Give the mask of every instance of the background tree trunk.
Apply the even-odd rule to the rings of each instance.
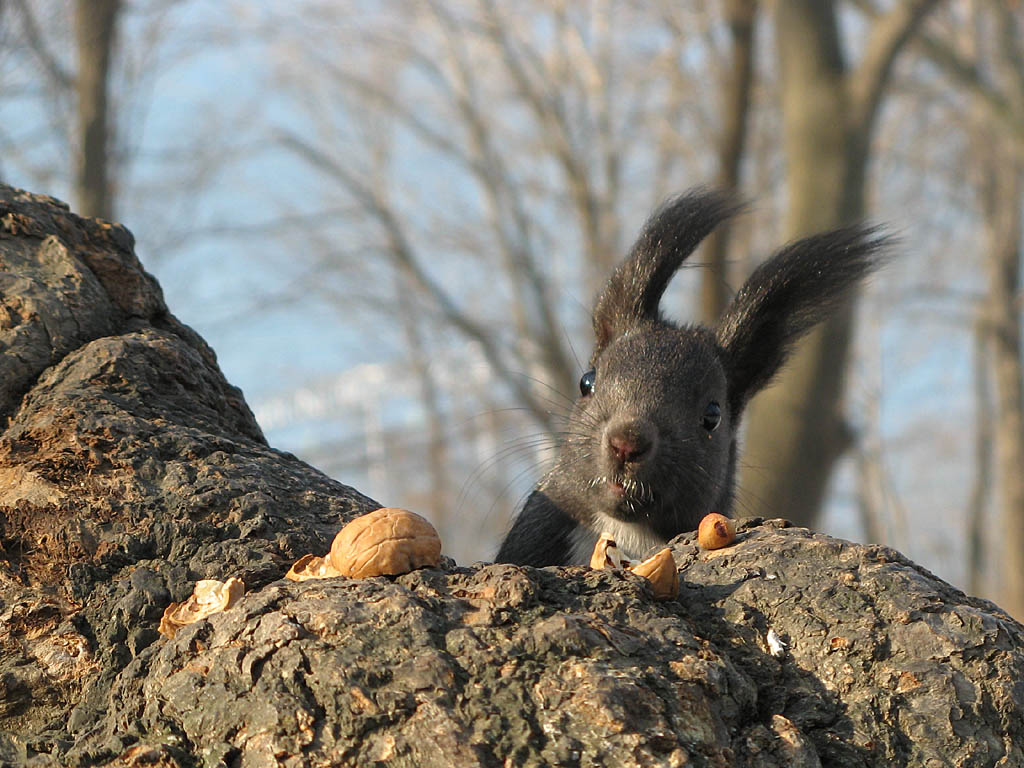
[[[1021,207],[1024,202],[1021,167],[1011,151],[990,151],[989,171],[983,195],[983,210],[987,225],[986,261],[988,284],[989,330],[998,418],[994,426],[997,491],[1002,562],[1001,605],[1014,616],[1024,616],[1024,378],[1022,374],[1020,308]]]
[[[718,148],[719,166],[716,184],[720,189],[739,190],[741,166],[746,152],[748,119],[753,81],[753,64],[755,53],[755,28],[757,17],[757,0],[729,0],[726,5],[727,22],[730,30],[730,54],[722,88],[722,114],[721,141]],[[712,325],[717,321],[731,297],[729,278],[729,246],[732,222],[726,220],[706,240],[704,248],[706,266],[701,285],[701,308],[703,321]]]
[[[866,175],[872,129],[893,61],[935,1],[921,0],[906,2],[874,20],[863,59],[855,70],[848,67],[841,47],[835,4],[821,0],[779,0],[775,16],[776,44],[780,72],[788,203],[784,232],[789,240],[853,222],[863,217]],[[755,399],[749,412],[740,501],[750,511],[767,516],[784,516],[803,525],[812,525],[820,512],[831,470],[851,439],[842,411],[842,397],[851,337],[853,312],[851,303],[804,340],[776,385]]]
[[[967,518],[966,589],[971,595],[985,595],[987,514],[991,501],[993,486],[993,450],[995,426],[991,376],[991,327],[987,301],[983,301],[979,308],[975,331],[973,370],[976,417],[975,422],[975,448],[976,478],[968,501]]]
[[[113,197],[110,175],[110,126],[108,104],[108,90],[110,66],[121,0],[75,0],[74,28],[77,45],[78,68],[76,86],[78,102],[78,149],[75,161],[74,183],[77,210],[83,215],[108,219],[113,219]]]
[[[840,44],[833,3],[816,0],[791,0],[778,3],[775,22],[780,77],[788,192],[788,211],[784,227],[788,240],[833,228],[859,217],[863,209],[863,188],[850,188],[850,164],[866,162],[866,157],[851,157],[847,71]],[[781,376],[779,384],[759,396],[750,408],[742,484],[745,500],[766,516],[783,516],[806,525],[816,518],[833,463],[847,446],[849,440],[840,405],[852,314],[847,307],[815,332],[802,344]]]

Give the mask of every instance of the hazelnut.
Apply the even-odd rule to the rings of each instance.
[[[736,539],[735,524],[733,520],[717,513],[707,514],[701,521],[698,530],[698,542],[701,547],[707,550],[719,549],[728,546]]]
[[[669,600],[675,598],[679,592],[679,578],[674,559],[670,548],[666,547],[653,556],[638,564],[630,567],[630,571],[648,579],[652,585],[655,599],[661,601]]]
[[[407,510],[395,508],[382,508],[351,521],[335,536],[328,559],[339,575],[356,578],[407,573],[418,568],[436,566],[440,563],[441,541],[434,527],[424,518]]]
[[[160,633],[171,638],[182,626],[199,621],[213,614],[229,609],[244,594],[245,586],[241,579],[233,577],[224,582],[216,580],[201,580],[196,583],[193,593],[186,601],[179,603],[171,603],[165,610],[159,626]]]

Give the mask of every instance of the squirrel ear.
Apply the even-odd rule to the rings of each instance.
[[[719,223],[740,210],[741,206],[728,194],[698,188],[668,201],[650,217],[628,256],[614,272],[596,302],[593,317],[597,352],[640,320],[660,318],[659,301],[674,273],[699,244]]]
[[[716,338],[723,351],[723,362],[728,380],[730,413],[737,418],[750,398],[766,385],[784,363],[794,343],[840,304],[855,285],[886,260],[884,247],[892,241],[873,227],[853,226],[797,241],[783,248],[753,272],[725,312],[716,331]]]

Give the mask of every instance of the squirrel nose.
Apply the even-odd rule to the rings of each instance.
[[[646,424],[635,422],[630,422],[609,427],[606,431],[606,444],[609,452],[620,464],[637,463],[646,459],[652,451],[654,441],[653,430]]]

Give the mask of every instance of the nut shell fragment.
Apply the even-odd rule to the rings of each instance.
[[[188,599],[180,603],[171,603],[165,610],[159,626],[160,633],[172,638],[177,630],[186,625],[204,619],[213,614],[229,609],[244,594],[245,586],[241,579],[234,577],[224,582],[216,580],[201,580],[196,583],[193,593]]]
[[[424,518],[407,510],[395,508],[382,508],[353,520],[340,531],[333,541],[329,558],[331,563],[340,575],[353,578],[403,574],[419,568],[436,566],[440,563],[441,541],[434,527]]]
[[[698,542],[701,547],[707,550],[719,549],[732,544],[736,537],[735,524],[733,520],[716,512],[705,516],[700,522],[698,530]]]
[[[768,632],[766,636],[766,642],[772,656],[776,658],[781,658],[786,655],[789,644],[783,640],[773,627]]]
[[[604,532],[595,545],[590,562],[590,567],[597,570],[604,569],[618,569],[627,568],[633,564],[631,560],[622,554],[610,534]]]
[[[638,564],[630,567],[630,571],[648,579],[652,585],[655,599],[662,601],[675,598],[679,592],[679,579],[675,562],[670,549],[666,547],[653,556]]]
[[[334,567],[329,557],[319,557],[308,553],[294,563],[284,578],[296,581],[302,581],[332,577],[341,575]]]

